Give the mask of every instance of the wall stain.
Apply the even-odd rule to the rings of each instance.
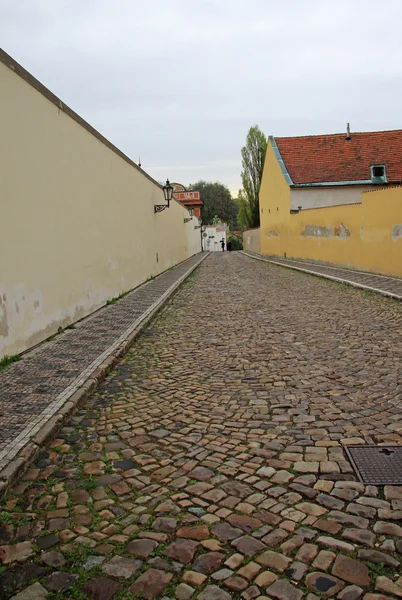
[[[18,353],[27,348],[30,348],[42,342],[48,338],[55,335],[60,327],[64,328],[86,317],[105,304],[103,302],[100,304],[93,305],[97,307],[91,309],[91,312],[84,306],[79,305],[75,307],[73,314],[69,316],[61,316],[58,318],[53,319],[51,323],[28,336],[16,340],[15,350],[12,350],[13,353]],[[1,315],[0,317],[0,328],[1,326]],[[0,307],[0,316],[1,314],[1,305]],[[1,301],[1,295],[0,297],[0,303]]]
[[[342,223],[340,225],[335,227],[334,229],[334,233],[335,237],[345,238],[349,238],[351,235],[351,230],[346,226]]]
[[[300,234],[304,236],[323,237],[333,237],[333,232],[332,227],[328,226],[322,226],[306,224],[304,231]]]
[[[392,234],[392,238],[394,239],[398,238],[402,238],[402,224],[395,224],[393,227]]]
[[[307,236],[330,238],[334,237],[339,238],[345,239],[351,237],[351,230],[345,225],[342,223],[334,227],[334,229],[330,226],[323,226],[307,224],[304,230],[300,235]]]
[[[2,298],[0,295],[0,336],[5,337],[7,337],[9,332],[8,318],[7,311],[7,307],[5,303],[6,301],[6,296],[4,293]]]

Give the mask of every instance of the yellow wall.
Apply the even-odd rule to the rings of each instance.
[[[280,230],[285,227],[286,228],[290,215],[290,189],[281,170],[270,141],[268,143],[259,197],[260,203],[261,254],[275,253],[270,251],[271,247],[276,249],[275,254],[283,255],[285,251],[283,247],[284,238],[280,234]]]
[[[194,230],[195,220],[183,224],[189,212],[174,200],[168,210],[155,215],[154,204],[164,204],[163,192],[155,182],[105,144],[0,60],[0,117],[1,121],[0,162],[0,357],[21,352],[56,332],[59,326],[63,327],[92,312],[111,298],[131,289],[200,251],[200,230]]]
[[[402,187],[396,187],[361,193],[361,204],[337,206],[304,210],[297,214],[290,215],[290,191],[273,151],[269,143],[260,194],[261,238],[261,254],[293,258],[311,259],[356,267],[371,271],[402,276]]]

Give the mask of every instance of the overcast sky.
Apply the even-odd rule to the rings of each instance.
[[[258,124],[265,134],[279,136],[343,132],[349,120],[353,131],[393,129],[402,127],[402,4],[400,0],[250,0],[0,0],[0,46],[60,98],[136,162],[140,155],[143,168],[158,180],[170,179],[186,185],[199,179],[222,181],[235,195],[240,185],[240,151],[250,126]]]

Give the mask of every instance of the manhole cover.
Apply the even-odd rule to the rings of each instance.
[[[362,445],[358,446],[351,446],[345,447],[346,453],[360,481],[365,484],[384,485],[402,485],[402,446],[377,446]]]

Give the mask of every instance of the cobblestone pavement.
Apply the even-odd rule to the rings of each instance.
[[[252,256],[295,269],[319,274],[325,277],[333,279],[338,279],[365,288],[371,289],[379,292],[385,295],[389,295],[398,299],[402,300],[402,279],[390,276],[383,275],[379,275],[355,269],[343,268],[338,266],[319,263],[306,260],[284,259],[276,257],[271,257],[263,256],[255,253],[247,252]]]
[[[48,420],[102,361],[112,349],[112,345],[118,345],[120,336],[124,336],[130,328],[134,328],[138,322],[167,291],[194,265],[201,259],[199,254],[188,260],[135,290],[117,302],[104,308],[47,342],[23,356],[22,360],[0,373],[0,471]]]
[[[0,524],[0,597],[6,599],[68,599],[119,600],[135,598],[222,600],[238,599],[313,600],[320,598],[379,600],[402,597],[401,557],[402,553],[402,487],[364,485],[358,482],[342,450],[345,444],[378,443],[402,444],[402,386],[400,377],[402,310],[398,302],[261,262],[236,253],[214,253],[201,265],[84,407],[59,434],[3,502]]]

